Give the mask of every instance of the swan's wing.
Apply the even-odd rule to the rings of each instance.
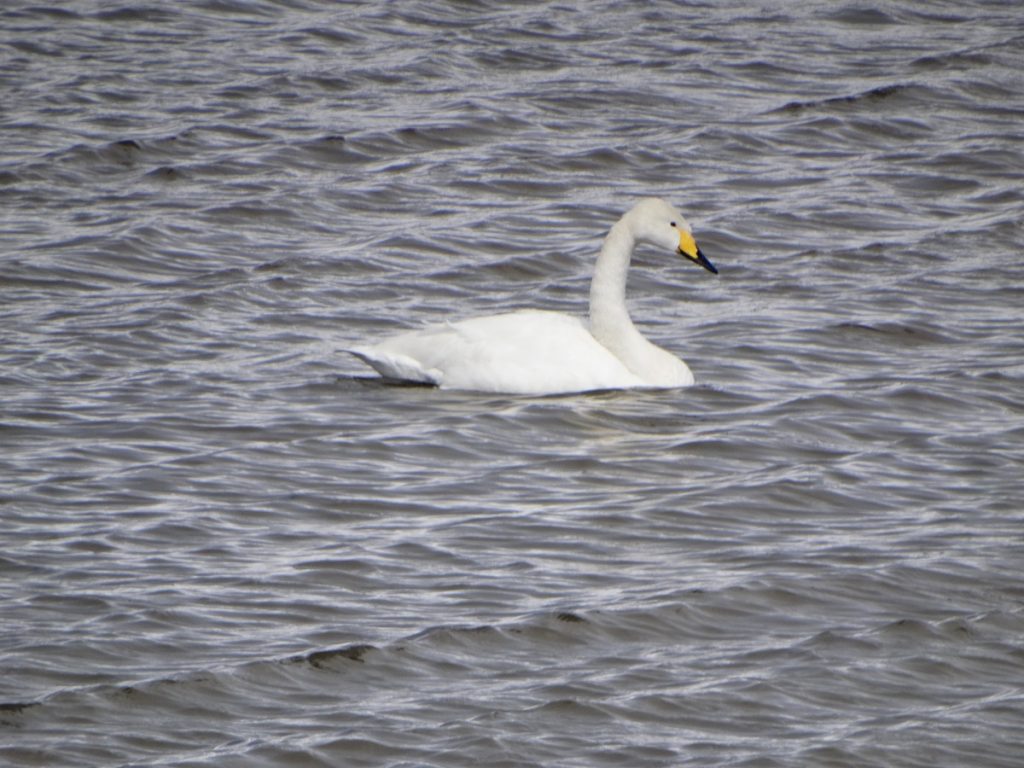
[[[462,349],[473,352],[455,359],[450,370],[446,370],[446,386],[530,394],[547,394],[629,386],[638,383],[617,358],[595,340],[583,323],[574,317],[558,313],[527,310],[519,312],[470,320],[452,327],[460,336]]]

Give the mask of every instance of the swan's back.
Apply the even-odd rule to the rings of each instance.
[[[596,341],[580,320],[560,313],[532,310],[515,312],[438,325],[396,336],[372,347],[350,350],[387,378],[432,384],[443,388],[514,394],[545,394],[643,386],[644,382],[633,374],[613,355]]]

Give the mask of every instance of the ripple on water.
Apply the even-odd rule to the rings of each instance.
[[[813,13],[601,3],[579,8],[411,3],[398,8],[347,6],[4,7],[0,27],[11,54],[0,66],[11,86],[0,178],[3,217],[0,475],[4,623],[0,761],[14,765],[176,764],[571,765],[1018,765],[1020,641],[1021,292],[1019,18],[1005,9],[973,4],[957,10],[835,7]],[[639,327],[692,365],[699,386],[676,392],[613,392],[550,398],[489,397],[384,385],[342,350],[402,328],[531,306],[585,315],[592,259],[607,228],[634,199],[654,193],[680,205],[721,274],[714,281],[646,250],[638,253],[629,289]]]

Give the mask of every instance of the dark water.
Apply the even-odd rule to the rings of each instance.
[[[0,764],[29,766],[1020,766],[1024,746],[1024,15],[1018,3],[544,3],[85,2],[4,4],[0,16],[0,446]],[[720,277],[643,253],[631,279],[632,310],[648,336],[687,359],[699,382],[689,390],[525,399],[382,386],[340,349],[423,323],[531,305],[583,314],[591,263],[607,226],[638,197],[656,194],[683,208]]]

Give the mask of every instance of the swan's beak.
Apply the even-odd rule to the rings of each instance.
[[[680,236],[679,253],[714,274],[718,274],[718,270],[714,266],[703,254],[697,246],[692,234],[681,229]]]

